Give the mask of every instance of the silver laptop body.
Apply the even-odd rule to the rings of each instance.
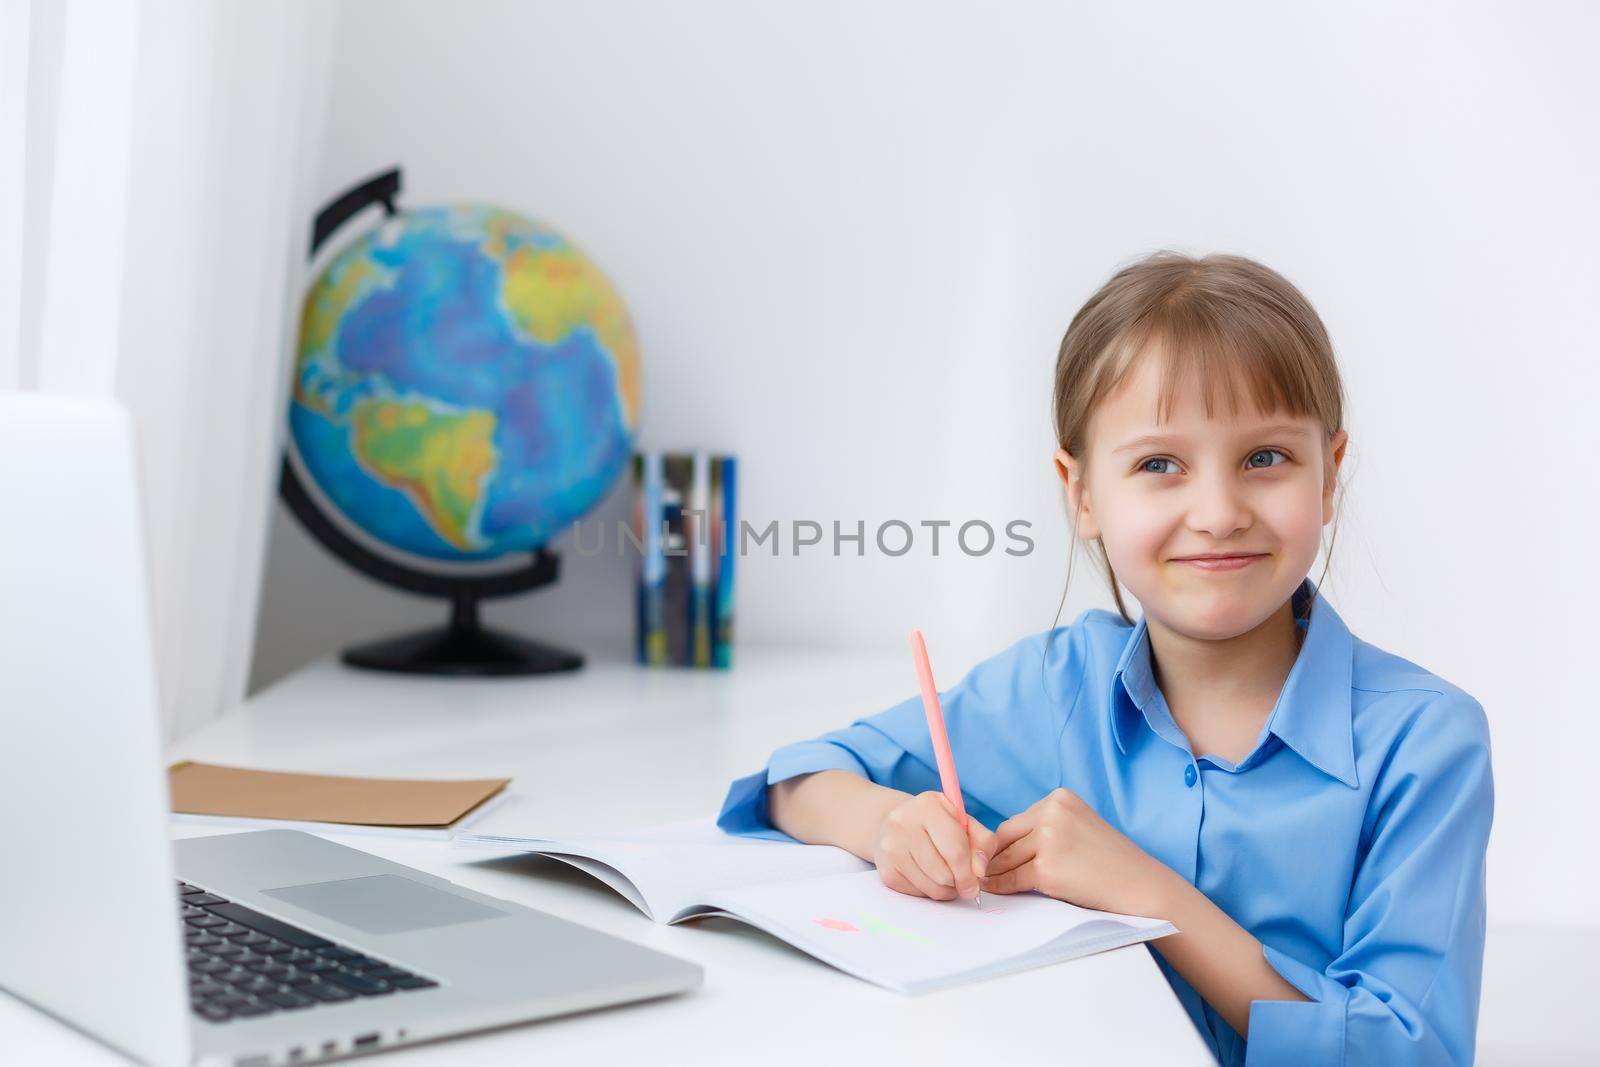
[[[6,812],[7,861],[0,878],[0,987],[140,1060],[160,1064],[215,1063],[246,1067],[306,1062],[680,992],[700,984],[699,966],[306,834],[277,830],[170,841],[130,419],[112,400],[0,394],[0,811]],[[189,901],[221,897],[270,935],[290,923],[311,946],[279,955],[291,978],[320,951],[365,956],[369,972],[414,975],[384,991],[210,1022],[190,1008],[192,944],[200,908],[180,906],[178,878],[189,884]],[[300,943],[269,937],[267,948]]]

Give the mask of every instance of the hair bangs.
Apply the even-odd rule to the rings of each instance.
[[[1264,418],[1278,413],[1322,419],[1328,413],[1321,411],[1311,382],[1303,372],[1309,353],[1292,330],[1281,329],[1281,324],[1249,313],[1228,314],[1203,303],[1178,300],[1158,305],[1131,325],[1113,344],[1112,356],[1102,364],[1105,380],[1096,400],[1117,390],[1148,359],[1158,360],[1161,372],[1155,421],[1167,421],[1182,389],[1197,387],[1206,418],[1215,418],[1222,407],[1235,419],[1248,407]]]

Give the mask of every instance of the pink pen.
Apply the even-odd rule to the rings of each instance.
[[[952,752],[947,733],[924,639],[920,629],[912,629],[911,642],[928,728],[943,792],[956,811],[963,831],[967,830],[968,820],[963,803]],[[981,905],[981,891],[975,899]]]

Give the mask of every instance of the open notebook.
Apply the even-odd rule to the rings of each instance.
[[[968,901],[933,901],[888,890],[873,867],[842,849],[729,836],[707,818],[642,830],[549,840],[463,831],[452,840],[457,847],[489,847],[543,854],[583,870],[617,891],[655,921],[668,923],[721,914],[753,925],[845,972],[900,993],[912,994],[1061,961],[1174,933],[1174,926],[1162,920],[1087,910],[1035,893],[983,896],[981,905]]]

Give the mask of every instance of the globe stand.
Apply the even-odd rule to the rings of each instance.
[[[404,673],[470,676],[511,676],[547,673],[581,668],[583,660],[580,655],[483,627],[479,620],[477,599],[456,597],[449,625],[346,648],[340,658],[348,665],[364,669]]]
[[[316,539],[349,565],[380,582],[410,592],[449,599],[453,607],[449,626],[419,631],[344,649],[340,659],[349,666],[388,672],[466,676],[523,676],[578,669],[584,664],[580,654],[534,642],[482,626],[477,608],[482,599],[526,592],[555,582],[559,572],[559,557],[543,548],[533,553],[527,566],[501,573],[454,576],[407,567],[373,551],[335,524],[316,503],[286,454],[281,470],[280,493],[289,508]]]
[[[449,599],[453,607],[449,625],[346,648],[341,661],[353,667],[399,673],[467,676],[523,676],[579,669],[584,658],[578,653],[548,646],[482,627],[477,608],[481,599],[522,593],[557,581],[559,557],[540,547],[523,567],[491,573],[441,573],[410,566],[376,552],[340,527],[320,508],[286,452],[281,468],[280,492],[287,505],[310,533],[340,559],[373,579],[408,592]],[[320,211],[314,220],[311,245],[312,256],[348,219],[371,205],[381,205],[386,214],[393,217],[402,179],[397,168],[379,174],[339,196]]]

